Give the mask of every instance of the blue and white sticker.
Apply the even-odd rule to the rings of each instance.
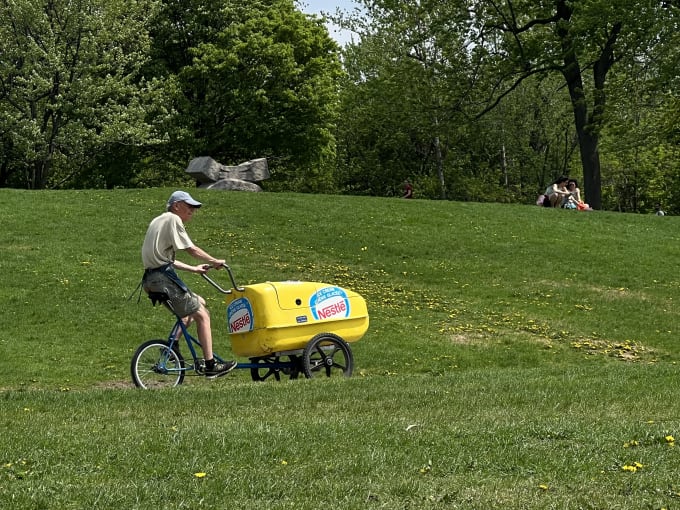
[[[243,297],[231,302],[227,309],[227,320],[230,333],[236,334],[241,333],[245,333],[253,330],[254,324],[254,319],[251,304],[247,298]]]
[[[310,306],[314,319],[318,321],[327,320],[335,320],[348,317],[350,313],[350,303],[345,290],[338,287],[330,286],[319,290],[310,297]]]

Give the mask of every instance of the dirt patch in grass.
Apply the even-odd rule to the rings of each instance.
[[[134,384],[130,381],[103,381],[95,384],[95,388],[100,389],[117,389],[115,390],[124,389],[130,389],[135,388]]]

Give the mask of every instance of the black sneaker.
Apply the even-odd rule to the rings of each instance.
[[[231,371],[237,366],[237,362],[233,361],[229,361],[221,363],[217,361],[212,369],[206,368],[204,369],[204,373],[207,378],[212,379],[220,377],[225,375]]]

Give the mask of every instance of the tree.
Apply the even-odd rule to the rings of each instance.
[[[206,155],[228,164],[258,157],[269,157],[273,178],[268,184],[303,191],[329,191],[333,189],[330,173],[335,157],[335,141],[333,129],[337,116],[337,80],[342,72],[337,46],[320,19],[311,18],[296,10],[292,0],[259,0],[248,2],[166,0],[154,28],[155,38],[153,69],[162,74],[176,75],[180,96],[175,97],[182,127],[188,136],[181,140],[184,153],[192,157]]]
[[[158,84],[141,76],[140,69],[147,60],[149,45],[147,22],[157,5],[154,0],[0,0],[0,38],[3,42],[0,52],[0,139],[3,149],[0,164],[0,186],[14,185],[32,188],[66,185],[91,165],[95,158],[120,146],[138,146],[159,140],[153,124],[163,117],[162,109],[148,108],[157,100]],[[148,116],[156,113],[155,120]]]
[[[459,37],[455,20],[450,20],[446,32],[435,24],[446,4],[434,1],[414,2],[399,0],[365,2],[366,17],[337,18],[338,22],[361,34],[361,42],[349,45],[344,52],[344,65],[349,76],[343,87],[343,122],[338,128],[342,141],[340,166],[347,189],[379,194],[394,193],[405,178],[415,180],[420,196],[447,197],[454,183],[447,181],[446,170],[460,160],[450,151],[462,135],[458,129],[462,116],[461,102],[467,81],[466,71],[468,60]]]
[[[489,72],[492,65],[497,71],[498,79],[490,95],[491,104],[495,105],[521,82],[530,76],[558,72],[564,77],[573,110],[574,124],[578,138],[585,188],[590,204],[595,208],[601,207],[601,183],[599,141],[606,117],[608,75],[616,63],[633,55],[643,53],[654,45],[670,17],[662,2],[625,0],[614,2],[606,0],[558,0],[553,2],[520,0],[478,0],[470,3],[474,13],[472,31],[478,41],[475,53],[478,65]]]
[[[677,64],[680,57],[677,44],[661,46],[655,45],[651,52],[645,52],[623,62],[612,72],[610,83],[611,90],[607,118],[607,129],[602,132],[601,143],[603,156],[602,163],[607,175],[603,182],[603,197],[606,207],[626,212],[652,212],[657,203],[661,203],[667,211],[675,213],[678,209],[678,179],[680,167],[680,150],[672,133],[677,133],[678,103],[676,73],[667,73],[666,68],[673,61]],[[671,33],[669,39],[677,38],[677,34]]]
[[[360,35],[360,39],[345,48],[343,58],[348,79],[343,88],[343,121],[339,127],[340,153],[339,168],[347,190],[381,194],[393,192],[407,176],[414,181],[420,197],[491,201],[534,200],[537,192],[552,180],[551,170],[568,166],[573,147],[573,130],[563,121],[565,108],[568,104],[557,80],[549,77],[528,79],[513,89],[500,106],[479,116],[479,111],[488,106],[486,91],[493,87],[495,75],[480,66],[473,67],[474,50],[469,36],[470,18],[463,2],[381,0],[364,4],[365,15],[339,16],[336,20]]]
[[[494,175],[493,168],[500,168],[501,175],[496,178],[497,187],[503,188],[496,192],[488,191],[489,196],[495,200],[508,201],[508,196],[514,201],[518,200],[533,203],[537,195],[543,192],[554,179],[556,173],[564,175],[574,175],[571,169],[574,151],[578,149],[573,123],[569,121],[570,104],[562,90],[562,85],[557,76],[540,78],[534,77],[525,80],[495,108],[470,124],[479,125],[476,136],[470,139],[470,150],[477,154],[476,165],[490,165],[489,172]]]
[[[621,68],[622,75],[633,69],[633,64],[646,66],[649,79],[644,86],[677,80],[677,8],[669,2],[650,0],[641,4],[632,0],[613,2],[602,0],[455,0],[448,2],[425,0],[361,0],[363,12],[337,15],[335,20],[359,34],[359,39],[345,51],[346,64],[355,80],[348,87],[349,104],[356,89],[365,92],[373,86],[372,105],[384,103],[377,91],[385,92],[378,80],[389,83],[385,70],[399,66],[396,107],[413,113],[414,98],[438,98],[441,106],[439,119],[455,118],[458,125],[438,123],[447,155],[444,171],[449,173],[447,187],[454,190],[452,196],[465,196],[454,189],[466,183],[459,180],[453,185],[451,176],[461,176],[462,164],[470,176],[468,184],[488,182],[494,167],[500,167],[503,175],[502,186],[513,187],[512,178],[519,178],[521,187],[524,176],[512,172],[512,164],[521,160],[534,166],[539,184],[545,184],[545,169],[554,175],[566,171],[576,174],[582,169],[586,192],[592,205],[599,208],[602,204],[601,152],[609,121],[609,99],[621,82],[611,82],[612,71]],[[423,48],[423,42],[430,64],[419,70],[400,64]],[[520,107],[526,108],[550,127],[541,134],[541,126],[523,122]],[[425,86],[426,70],[437,69],[437,95]],[[571,128],[563,127],[563,103],[570,104]],[[387,42],[378,48],[374,42],[379,35]],[[573,148],[578,148],[578,161],[571,162]],[[546,157],[541,164],[536,157],[540,149]],[[477,151],[464,153],[463,143]],[[404,124],[394,133],[409,132]],[[514,140],[515,147],[500,143]],[[521,147],[532,147],[533,155]],[[398,113],[389,119],[399,122]],[[558,77],[563,84],[554,85]],[[496,145],[500,153],[492,153]]]

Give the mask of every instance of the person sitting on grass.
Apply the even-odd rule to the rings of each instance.
[[[568,177],[561,176],[548,186],[545,193],[546,199],[545,205],[555,208],[560,207],[564,198],[570,194],[566,189],[566,185],[569,180]]]
[[[409,180],[404,181],[404,193],[401,198],[408,199],[412,199],[413,197],[413,187]]]
[[[569,179],[566,188],[569,193],[563,200],[562,207],[569,209],[588,210],[592,210],[589,205],[585,203],[582,199],[578,183],[575,179]]]

